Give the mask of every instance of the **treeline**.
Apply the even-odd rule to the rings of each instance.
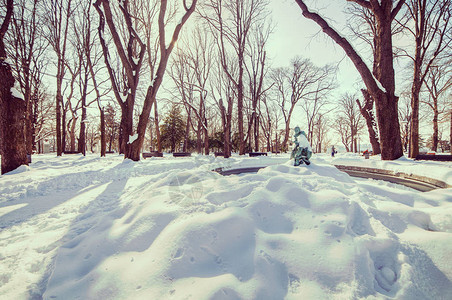
[[[361,141],[368,137],[374,153],[382,153],[382,159],[397,159],[407,150],[412,158],[416,156],[422,143],[419,133],[419,125],[423,118],[432,120],[432,134],[428,141],[433,150],[449,148],[441,125],[452,120],[450,104],[451,68],[451,4],[448,0],[432,1],[361,1],[347,4],[348,35],[338,34],[321,15],[311,12],[304,1],[296,1],[303,16],[316,22],[326,35],[342,47],[361,75],[363,84],[356,93],[337,94],[336,67],[331,65],[316,66],[308,58],[296,57],[285,67],[273,67],[268,50],[268,41],[274,27],[268,0],[145,1],[69,0],[1,0],[4,5],[1,12],[2,21],[0,51],[1,62],[2,170],[10,170],[26,162],[26,155],[43,151],[44,142],[50,143],[59,156],[65,151],[82,152],[99,148],[102,156],[114,150],[133,160],[139,160],[142,150],[195,151],[206,154],[213,150],[221,150],[228,158],[233,151],[243,154],[249,151],[285,151],[289,148],[291,122],[295,117],[304,121],[303,125],[314,150],[320,153],[332,144],[332,133],[340,139],[347,151],[356,151]],[[401,63],[408,79],[404,89],[396,88],[394,66]],[[177,127],[168,127],[176,112],[180,121]],[[410,47],[401,47],[392,40],[406,40]],[[17,105],[19,94],[24,101]]]

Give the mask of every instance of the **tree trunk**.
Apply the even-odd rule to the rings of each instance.
[[[433,122],[433,126],[432,145],[432,151],[437,151],[438,143],[439,130],[438,129],[438,114],[439,116],[437,105],[434,110]]]
[[[227,135],[230,136],[227,133],[227,117],[226,110],[223,104],[222,99],[220,99],[219,102],[219,106],[222,124],[223,132],[223,153],[225,158],[229,158],[228,151],[227,151],[229,146],[226,141],[227,141],[226,137]]]
[[[208,133],[207,120],[204,115],[204,124],[203,128],[204,132],[204,153],[205,155],[209,155],[209,138]]]
[[[62,136],[61,126],[62,127],[61,113],[62,93],[61,87],[62,83],[62,79],[60,75],[57,75],[57,81],[56,102],[56,109],[55,107],[56,113],[56,144],[57,156],[61,156],[63,151]],[[59,65],[58,68],[62,68]]]
[[[380,100],[376,104],[377,118],[379,126],[381,150],[381,155],[383,160],[391,160],[403,156],[402,146],[400,134],[400,126],[398,118],[397,99],[395,95],[382,94]]]
[[[75,132],[76,120],[74,117],[71,121],[70,134],[70,150],[71,152],[75,152],[75,143],[76,137]]]
[[[451,155],[452,153],[452,107],[450,110],[450,135],[449,140],[450,150]]]
[[[25,103],[26,107],[25,122],[25,138],[26,142],[27,154],[33,154],[33,139],[34,141],[33,134],[33,104],[31,100],[30,73],[28,60],[23,67],[24,79],[24,85],[25,83],[24,91]]]
[[[228,159],[231,155],[232,150],[231,143],[232,122],[233,101],[231,96],[228,99],[228,104],[227,113],[225,108],[223,107],[224,112],[225,116],[224,137],[224,157]]]
[[[254,144],[255,142],[254,148],[255,152],[259,152],[259,120],[259,116],[256,114],[254,125]]]
[[[6,57],[3,41],[3,37],[6,31],[7,25],[3,24],[0,34],[0,115],[1,143],[0,147],[1,161],[1,174],[9,172],[19,167],[20,165],[27,164],[27,152],[24,133],[24,120],[26,109],[25,102],[21,99],[17,98],[13,96],[11,90],[14,86],[15,81],[10,66],[4,60]],[[5,19],[11,18],[12,10],[12,1],[8,1],[7,6],[7,15]]]
[[[362,115],[365,118],[372,150],[374,155],[377,155],[381,153],[380,149],[380,145],[376,131],[376,124],[374,116],[372,111],[374,102],[372,98],[366,89],[361,89],[362,93],[364,97],[364,105],[363,107],[359,101],[360,100],[356,100]]]
[[[202,153],[202,139],[203,125],[201,117],[202,115],[202,100],[200,103],[200,107],[199,111],[200,111],[198,118],[196,134],[197,136],[197,153],[200,154]]]
[[[190,7],[187,7],[184,1],[185,12],[180,21],[174,29],[171,41],[168,46],[166,46],[165,35],[165,14],[167,5],[167,1],[161,0],[160,11],[158,18],[159,35],[160,59],[153,83],[148,87],[143,105],[142,111],[140,115],[137,127],[137,139],[126,148],[125,157],[137,161],[140,159],[140,153],[144,142],[145,134],[152,106],[153,106],[156,100],[156,95],[163,80],[169,57],[175,45],[182,27],[194,11],[196,6],[197,0],[193,0]],[[133,102],[130,111],[133,113]],[[143,50],[146,48],[142,44]],[[131,120],[132,120],[133,115],[132,113]]]
[[[106,155],[106,143],[105,124],[105,113],[103,107],[100,111],[100,122],[101,140],[101,157],[105,157]],[[111,143],[110,145],[110,150],[111,148]]]
[[[159,116],[157,106],[157,101],[155,101],[154,104],[154,120],[156,131],[157,146],[157,150],[158,152],[162,152],[162,148],[160,131],[159,126]]]
[[[239,142],[239,155],[243,155],[245,154],[245,150],[246,144],[244,138],[243,114],[243,100],[244,96],[243,89],[243,75],[244,71],[243,64],[243,52],[239,51],[239,68],[238,89],[237,104],[238,120]],[[239,47],[241,48],[241,44]]]
[[[189,138],[190,133],[191,119],[191,107],[189,107],[187,119],[186,126],[185,135],[184,139],[183,152],[187,152],[188,148]]]
[[[289,110],[285,124],[285,128],[284,139],[282,145],[282,149],[283,151],[287,151],[287,144],[289,140],[290,130],[290,124],[291,116],[293,112],[295,106],[291,104],[291,108]]]
[[[411,117],[410,140],[410,147],[409,158],[415,158],[419,153],[419,104],[420,92],[422,83],[420,78],[421,76],[420,72],[421,72],[419,63],[415,59],[414,76],[412,89],[411,102]]]
[[[67,133],[66,126],[66,112],[67,112],[66,108],[62,110],[61,127],[61,150],[62,152],[66,151],[66,137]],[[62,103],[60,103],[60,107],[62,107]],[[64,97],[61,97],[61,102],[63,98]]]
[[[82,153],[85,157],[86,153],[86,123],[85,123],[87,119],[86,104],[86,95],[82,97],[82,114],[80,128],[80,133],[78,143],[78,151]]]

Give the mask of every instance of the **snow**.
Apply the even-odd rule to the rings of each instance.
[[[129,137],[128,144],[132,144],[134,141],[138,139],[138,133],[135,134],[131,136],[129,134]]]
[[[125,160],[119,155],[100,157],[75,155],[59,157],[46,154],[33,156],[32,165],[0,176],[0,298],[9,299],[200,299],[385,299],[448,299],[452,292],[452,264],[450,260],[452,236],[452,189],[441,189],[423,193],[382,181],[356,179],[336,169],[332,164],[357,164],[423,174],[450,182],[452,163],[415,162],[408,159],[386,162],[344,154],[334,158],[324,155],[313,155],[310,166],[293,167],[288,155],[248,158],[236,156],[228,159],[194,155],[190,158],[152,158],[137,162]],[[226,176],[210,171],[215,168],[234,168],[248,166],[269,166],[256,173]]]
[[[12,87],[11,90],[12,96],[14,96],[15,97],[23,100],[24,98],[23,94],[15,87]]]
[[[126,93],[125,94],[120,92],[119,95],[121,99],[121,100],[123,103],[127,102],[127,100],[129,93],[128,93],[129,91]]]

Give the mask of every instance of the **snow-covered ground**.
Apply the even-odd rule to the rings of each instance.
[[[70,155],[57,158],[52,155],[34,155],[32,164],[0,177],[0,299],[152,299],[387,299],[452,299],[452,188],[422,193],[386,182],[355,179],[334,168],[332,164],[357,164],[428,175],[452,184],[452,163],[414,162],[408,159],[386,162],[349,155],[340,155],[333,159],[329,156],[314,155],[310,166],[293,167],[287,155],[251,158],[234,157],[230,159],[196,156],[189,158],[153,158],[138,162],[124,161],[121,156],[111,155],[106,157]],[[227,168],[271,165],[255,174],[243,174],[224,177],[209,170],[220,167]]]

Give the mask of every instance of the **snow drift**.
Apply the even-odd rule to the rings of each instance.
[[[102,159],[94,157],[65,157],[61,160],[40,155],[26,172],[2,176],[0,180],[1,201],[0,214],[0,295],[7,298],[82,299],[351,299],[359,298],[446,299],[452,294],[452,266],[450,262],[452,235],[452,189],[421,193],[391,184],[367,180],[357,180],[338,170],[319,157],[309,166],[293,167],[286,157],[216,159],[209,157],[150,159],[136,163],[124,161],[118,156]],[[224,177],[209,170],[219,166],[260,165],[274,163],[256,173]]]

